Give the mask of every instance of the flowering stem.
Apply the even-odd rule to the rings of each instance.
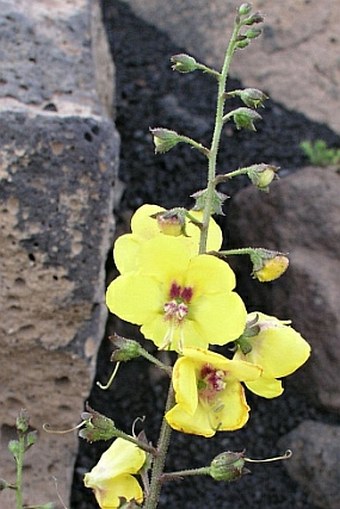
[[[153,463],[149,494],[145,503],[144,509],[156,509],[158,504],[162,482],[162,478],[166,456],[170,443],[171,431],[172,431],[164,416],[163,419],[160,434],[157,446],[158,453]],[[166,405],[164,414],[174,406],[174,392],[172,383],[170,383]]]
[[[220,75],[218,77],[218,90],[214,130],[212,140],[211,146],[208,157],[209,162],[208,167],[208,181],[205,206],[204,208],[199,250],[200,255],[206,251],[207,238],[209,223],[212,211],[212,206],[216,184],[215,180],[216,172],[216,167],[217,157],[222,130],[224,122],[224,106],[226,99],[225,92],[227,79],[230,66],[233,55],[236,48],[238,34],[242,24],[237,18],[234,23],[234,29],[227,48],[224,61]]]

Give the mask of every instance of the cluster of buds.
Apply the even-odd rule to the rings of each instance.
[[[236,18],[236,21],[244,26],[250,26],[251,28],[247,29],[245,33],[238,36],[236,44],[236,47],[240,49],[246,48],[252,40],[260,36],[262,31],[253,25],[263,22],[264,18],[259,12],[251,13],[251,4],[247,3],[243,3],[238,10],[238,14]]]

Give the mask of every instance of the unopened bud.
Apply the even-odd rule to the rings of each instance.
[[[156,154],[160,153],[164,153],[168,151],[176,145],[181,141],[181,137],[174,131],[163,128],[155,128],[150,130],[151,134],[152,134],[155,147],[155,152]]]
[[[17,457],[20,453],[20,445],[18,440],[10,440],[8,444],[8,449],[11,454],[15,457]]]
[[[4,479],[0,478],[0,491],[2,491],[7,488],[9,487],[9,485]]]
[[[218,481],[233,481],[239,479],[250,471],[244,467],[245,462],[244,457],[244,452],[239,453],[227,451],[220,454],[213,459],[210,465],[210,476],[214,479]]]
[[[253,264],[253,269],[252,276],[262,282],[267,282],[272,281],[279,278],[287,269],[289,265],[289,260],[286,254],[276,251],[261,248],[257,248],[251,253],[250,257]]]
[[[263,106],[264,101],[269,98],[268,97],[268,96],[260,90],[253,88],[246,88],[239,93],[240,97],[243,102],[247,106],[251,108],[257,108]]]
[[[240,16],[242,16],[246,15],[250,13],[252,7],[250,3],[243,3],[239,8],[238,12]]]
[[[258,12],[257,12],[252,15],[246,20],[245,19],[244,24],[249,26],[255,24],[263,22],[264,20],[263,16]]]
[[[16,427],[19,432],[24,433],[28,430],[29,426],[29,417],[27,412],[25,409],[21,409],[19,414],[16,420]]]
[[[140,344],[136,341],[125,338],[116,334],[115,334],[109,338],[113,344],[115,348],[111,356],[111,362],[117,362],[121,361],[123,362],[131,360],[140,356],[140,348],[141,350]]]
[[[260,270],[253,271],[253,277],[257,279],[261,282],[269,282],[278,279],[287,269],[289,265],[289,261],[288,257],[282,254],[279,254],[268,260],[264,261],[263,266]]]
[[[279,168],[273,165],[266,164],[261,162],[260,164],[256,164],[251,166],[248,171],[247,174],[252,183],[259,189],[262,191],[269,192],[269,186],[274,179],[277,178],[277,172]]]
[[[249,40],[246,38],[243,40],[241,40],[237,42],[235,46],[240,49],[242,49],[246,48],[249,44]]]
[[[233,112],[233,118],[237,129],[239,130],[243,128],[252,131],[256,131],[255,127],[254,122],[263,118],[258,113],[253,110],[249,108],[244,107],[240,107]]]
[[[31,431],[26,435],[25,439],[25,443],[26,449],[27,449],[36,443],[38,438],[37,433],[37,431]]]
[[[107,417],[94,410],[87,404],[86,407],[86,411],[81,414],[85,427],[79,431],[79,437],[84,439],[91,443],[95,441],[104,440],[108,440],[117,435],[116,434],[117,430],[113,421]]]
[[[262,32],[262,30],[261,29],[253,28],[246,31],[245,36],[249,39],[254,39],[260,36]]]
[[[179,236],[183,234],[185,235],[185,223],[186,211],[183,209],[175,209],[158,212],[150,217],[156,218],[159,228],[162,233],[166,235],[173,236]]]
[[[177,71],[181,73],[189,73],[195,71],[197,68],[197,61],[192,57],[186,54],[179,54],[172,56],[170,60],[175,65],[172,65],[172,69]]]

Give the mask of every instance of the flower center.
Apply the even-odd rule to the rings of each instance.
[[[189,304],[193,295],[193,289],[190,287],[183,287],[175,282],[174,281],[171,285],[169,292],[169,300],[165,303],[163,308],[164,310],[166,320],[170,320],[179,325],[188,313],[189,308]]]
[[[215,398],[217,394],[221,391],[225,389],[226,385],[225,379],[227,373],[223,370],[214,368],[209,364],[204,364],[201,369],[198,380],[198,386],[199,396],[206,400],[210,401]]]

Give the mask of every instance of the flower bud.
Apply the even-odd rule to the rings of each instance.
[[[262,282],[267,282],[272,281],[279,278],[287,269],[289,265],[289,260],[287,256],[283,253],[276,251],[269,250],[261,248],[257,248],[251,253],[250,257],[253,264],[253,269],[252,276]]]
[[[120,361],[125,362],[131,360],[140,356],[140,345],[137,341],[131,340],[115,334],[114,336],[110,336],[110,340],[113,344],[115,348],[111,356],[111,362],[118,362]]]
[[[156,218],[160,231],[166,235],[175,236],[185,235],[185,221],[186,211],[183,209],[174,209],[170,210],[166,210],[152,215],[151,217]]]
[[[263,22],[264,20],[263,16],[258,12],[257,12],[252,15],[246,20],[245,19],[244,24],[249,26],[255,24]]]
[[[8,444],[8,449],[11,454],[16,458],[20,453],[20,445],[18,440],[10,440]]]
[[[27,431],[29,427],[29,417],[27,412],[25,409],[21,409],[19,414],[16,420],[16,427],[18,431],[19,432],[23,433],[27,432]]]
[[[246,48],[249,44],[249,40],[246,38],[243,40],[241,40],[236,43],[236,47],[240,49],[242,49]]]
[[[195,71],[197,68],[197,61],[192,57],[186,54],[178,54],[171,57],[170,60],[174,65],[172,65],[172,69],[177,71],[181,73],[189,73]]]
[[[181,141],[181,137],[174,131],[163,128],[155,128],[150,130],[151,134],[152,134],[155,147],[155,152],[156,154],[160,153],[164,153],[168,151],[176,145]]]
[[[210,475],[214,480],[221,481],[233,481],[239,479],[250,471],[244,467],[245,462],[244,457],[244,452],[239,453],[227,451],[220,454],[213,459],[210,465]]]
[[[9,485],[4,479],[0,478],[0,491],[2,491],[7,488],[9,487]]]
[[[237,129],[239,130],[243,128],[252,131],[256,131],[255,124],[254,126],[254,121],[259,120],[263,117],[253,110],[249,108],[244,107],[240,107],[233,112],[233,118]]]
[[[27,449],[36,443],[38,438],[37,433],[37,431],[29,431],[31,432],[27,433],[25,441],[25,445],[26,449]]]
[[[243,102],[247,106],[251,108],[255,108],[263,106],[263,102],[269,97],[260,90],[253,88],[246,88],[239,93],[240,97]]]
[[[262,30],[257,28],[253,28],[246,31],[245,36],[249,39],[254,39],[260,36],[262,32]]]
[[[289,265],[289,259],[285,255],[279,254],[268,260],[263,263],[263,267],[259,270],[253,272],[253,277],[257,279],[261,282],[269,282],[278,279],[287,269]]]
[[[252,7],[250,3],[243,3],[239,8],[238,12],[240,16],[244,16],[250,13]]]
[[[247,174],[252,183],[259,189],[263,191],[268,192],[270,183],[278,176],[276,174],[279,168],[273,165],[263,163],[259,163],[261,164],[256,164],[249,167]]]
[[[108,440],[115,436],[117,431],[115,425],[113,421],[107,417],[94,410],[87,404],[86,407],[86,411],[81,414],[81,416],[84,421],[85,427],[79,431],[79,437],[84,439],[91,443],[95,441],[104,440]]]

